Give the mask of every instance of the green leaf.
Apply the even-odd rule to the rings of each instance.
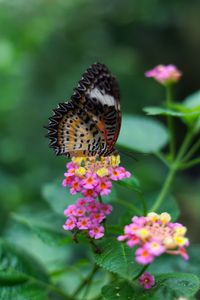
[[[134,296],[135,292],[132,286],[126,281],[117,281],[119,282],[114,282],[110,284],[103,287],[102,290],[102,296],[107,300],[131,300],[136,299]]]
[[[102,253],[98,254],[94,254],[94,257],[96,264],[108,271],[117,274],[121,277],[128,279],[130,279],[139,273],[142,268],[141,266],[137,264],[134,260],[134,250],[129,248],[127,245],[112,238],[107,238],[100,242],[98,245],[102,251]]]
[[[164,212],[168,212],[171,216],[173,221],[176,221],[178,218],[180,214],[180,211],[178,205],[174,196],[170,195],[169,195],[165,200],[160,207],[157,212],[160,213]],[[157,196],[155,195],[157,194],[153,194],[148,197],[147,204],[148,211],[152,211],[151,209],[154,203]]]
[[[165,146],[168,140],[168,136],[166,128],[159,122],[150,118],[137,116],[125,115],[123,118],[122,127],[119,139],[118,140],[118,145],[127,148],[131,150],[136,150],[141,152],[150,153],[155,152],[159,150]]]
[[[184,113],[179,111],[174,110],[161,107],[157,107],[152,106],[148,107],[143,108],[144,112],[146,112],[148,116],[149,115],[168,115],[176,117],[180,117],[184,115]]]
[[[29,228],[32,232],[32,233],[36,234],[38,238],[39,238],[45,243],[52,246],[59,245],[71,240],[71,238],[70,237],[66,237],[66,234],[62,228],[62,224],[64,224],[64,220],[61,219],[62,223],[58,224],[59,225],[55,224],[57,216],[51,216],[55,218],[53,218],[53,224],[52,222],[46,223],[36,220],[38,219],[31,218],[27,216],[12,213],[12,217],[13,219],[23,225]]]
[[[17,248],[13,245],[0,239],[0,299],[7,300],[33,300],[37,299],[39,300],[46,299],[47,293],[47,289],[43,287],[38,283],[48,283],[48,277],[45,271],[41,265],[32,257],[23,251]]]
[[[116,182],[118,184],[124,187],[126,187],[140,193],[141,191],[140,183],[138,179],[134,176],[132,175],[131,177],[127,178],[124,179]]]
[[[106,300],[115,300],[117,299],[120,300],[128,299],[133,300],[141,299],[139,300],[147,300],[151,299],[154,300],[158,300],[162,299],[169,300],[177,299],[179,297],[190,297],[194,296],[197,292],[199,288],[200,283],[198,277],[192,274],[184,273],[173,273],[169,274],[165,274],[161,275],[155,277],[156,282],[154,287],[149,290],[145,290],[139,286],[133,286],[127,283],[127,281],[120,281],[116,282],[116,281],[111,284],[104,286],[102,290],[102,294]]]
[[[200,90],[197,91],[185,98],[183,102],[184,106],[190,109],[197,108],[197,106],[200,110]]]
[[[74,196],[70,194],[69,189],[62,187],[61,183],[55,182],[47,184],[43,187],[42,193],[44,198],[50,206],[54,212],[55,211],[58,215],[59,214],[63,216],[63,213],[67,206],[70,204],[74,203],[74,201],[79,197],[76,195]]]

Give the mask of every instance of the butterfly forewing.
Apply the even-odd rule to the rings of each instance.
[[[76,89],[71,99],[68,103],[61,103],[54,111],[54,115],[49,119],[50,121],[48,127],[48,136],[51,140],[50,147],[54,148],[56,154],[71,156],[79,156],[108,155],[114,150],[113,147],[117,139],[119,133],[121,122],[119,92],[118,84],[105,65],[97,63],[92,65],[84,74]]]

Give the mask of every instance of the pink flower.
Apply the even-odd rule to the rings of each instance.
[[[182,74],[181,73],[177,68],[175,65],[159,65],[154,68],[153,69],[146,72],[145,71],[145,76],[154,78],[155,80],[164,85],[177,82],[180,78]]]
[[[124,167],[112,167],[109,169],[110,175],[110,179],[114,180],[115,181],[121,180],[125,178],[127,178],[131,176],[131,173],[127,171],[126,171]]]
[[[84,198],[80,198],[76,201],[76,205],[79,206],[83,206],[87,204],[87,200]]]
[[[72,195],[76,194],[76,193],[81,191],[81,187],[80,183],[81,183],[80,179],[76,177],[71,184],[70,192]]]
[[[100,223],[105,219],[105,215],[102,213],[92,213],[90,217],[91,221],[96,224],[96,223]]]
[[[83,216],[85,214],[86,210],[86,208],[82,206],[77,206],[74,212],[74,215],[78,217]]]
[[[155,240],[151,240],[151,241],[146,243],[145,246],[145,247],[149,252],[151,254],[155,256],[158,256],[165,252],[165,247],[161,245],[161,243]]]
[[[100,206],[100,209],[104,214],[108,215],[112,212],[112,208],[113,209],[111,205],[107,204],[100,203],[99,208]]]
[[[184,247],[180,247],[179,249],[179,253],[183,258],[184,260],[188,260],[189,258],[189,257],[185,248]]]
[[[98,239],[104,236],[104,227],[102,226],[94,226],[96,227],[92,227],[89,231],[89,236],[95,239]]]
[[[91,223],[90,218],[86,217],[82,217],[78,219],[77,225],[78,229],[83,230],[84,230],[88,229],[91,225]]]
[[[76,207],[75,205],[70,205],[66,208],[68,209],[65,209],[64,214],[65,215],[69,217],[74,215]]]
[[[97,190],[96,192],[95,188],[91,189],[82,190],[82,192],[83,196],[87,197],[96,198],[98,195]]]
[[[139,244],[140,242],[139,238],[136,236],[133,235],[128,239],[127,244],[130,248],[134,247],[134,246]]]
[[[187,231],[186,227],[179,223],[171,223],[171,217],[168,213],[164,212],[159,214],[151,212],[144,216],[139,217],[135,215],[132,219],[132,223],[125,226],[124,229],[124,235],[120,235],[118,238],[119,241],[126,242],[129,247],[132,247],[136,245],[140,247],[135,251],[136,257],[136,261],[141,264],[148,264],[153,261],[156,257],[161,255],[165,253],[173,255],[181,255],[184,259],[188,260],[188,255],[185,249],[185,247],[189,246],[189,240],[185,235]]]
[[[87,211],[91,213],[92,212],[97,212],[99,208],[100,203],[95,201],[96,200],[91,200],[88,205],[87,207]]]
[[[63,226],[64,229],[67,230],[73,230],[76,226],[76,219],[77,218],[71,217],[67,219],[65,224]]]
[[[105,179],[101,179],[98,186],[97,185],[97,190],[100,194],[100,195],[104,196],[110,194],[112,186],[112,185],[111,181],[109,181]]]
[[[137,263],[144,265],[151,263],[154,259],[154,256],[151,254],[150,253],[147,249],[143,248],[138,248],[135,253],[136,255],[136,259]]]
[[[144,289],[149,289],[155,284],[155,280],[154,276],[147,272],[145,272],[140,276],[139,281],[140,285],[144,287]]]

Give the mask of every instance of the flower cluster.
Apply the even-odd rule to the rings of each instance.
[[[75,230],[73,231],[83,230],[87,231],[90,237],[96,239],[103,237],[104,233],[103,220],[105,220],[106,215],[110,214],[112,210],[112,206],[98,202],[97,198],[110,194],[112,186],[112,181],[117,181],[132,176],[124,167],[119,166],[120,160],[120,156],[111,156],[105,157],[75,157],[66,165],[67,169],[62,185],[69,188],[72,195],[79,193],[81,193],[84,197],[77,200],[76,204],[68,206],[64,213],[67,217],[66,223],[62,226],[66,230]]]
[[[186,229],[182,224],[178,223],[174,223],[170,222],[171,216],[167,213],[161,213],[160,215],[152,212],[145,217],[136,217],[136,216],[132,218],[132,223],[124,227],[124,235],[119,236],[118,239],[120,241],[126,241],[128,246],[131,247],[138,246],[138,247],[135,253],[137,263],[145,265],[150,263],[157,257],[164,253],[176,255],[181,255],[187,261],[188,257],[185,247],[189,246],[189,240],[185,237]]]
[[[130,177],[131,174],[123,167],[119,166],[119,156],[109,156],[107,157],[102,157],[97,160],[97,158],[89,157],[82,157],[72,158],[72,162],[70,162],[66,165],[67,169],[67,173],[64,173],[65,177],[63,181],[63,186],[66,187],[66,186],[70,188],[70,194],[82,193],[83,196],[88,197],[97,198],[98,195],[105,196],[110,194],[112,186],[112,180],[116,181],[120,180],[124,178]]]
[[[62,226],[66,230],[73,230],[75,229],[80,230],[84,230],[88,231],[88,234],[91,238],[98,239],[104,236],[104,228],[101,224],[105,218],[106,216],[110,214],[112,210],[112,206],[110,205],[101,203],[94,200],[94,199],[81,198],[76,201],[76,204],[68,206],[64,213],[67,217],[66,223]]]
[[[155,80],[164,85],[175,83],[179,80],[182,74],[181,73],[177,68],[176,66],[172,65],[159,65],[153,68],[153,69],[146,72],[145,71],[145,76],[154,78]]]
[[[153,275],[152,275],[148,272],[144,272],[139,278],[139,282],[141,286],[145,289],[150,289],[155,283],[155,279]]]

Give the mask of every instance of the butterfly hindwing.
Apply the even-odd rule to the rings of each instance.
[[[105,140],[101,133],[96,126],[92,119],[89,118],[82,109],[76,106],[71,102],[59,104],[58,108],[54,110],[54,116],[52,117],[48,126],[48,135],[51,141],[50,143],[50,147],[54,148],[57,155],[75,156],[79,156],[94,155],[104,148],[106,145]]]
[[[48,136],[50,139],[50,147],[54,148],[57,155],[65,155],[69,157],[74,156],[80,156],[107,155],[113,151],[113,146],[117,139],[119,133],[121,122],[119,91],[118,85],[115,78],[111,74],[105,65],[97,63],[92,65],[83,75],[71,99],[68,103],[61,103],[54,111],[54,115],[49,119],[48,132]]]

